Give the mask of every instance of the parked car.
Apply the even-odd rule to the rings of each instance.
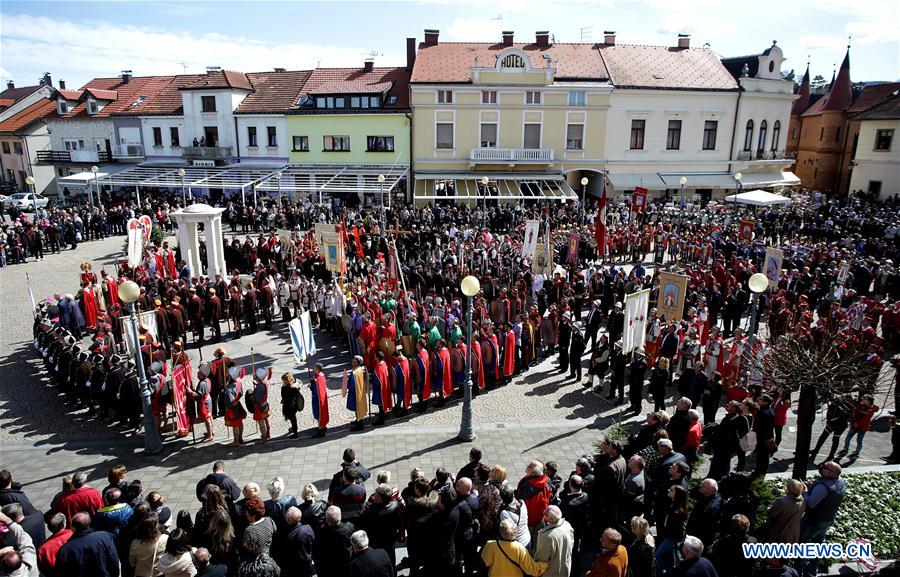
[[[34,211],[35,207],[40,208],[44,208],[48,206],[49,200],[41,195],[31,193],[21,192],[12,195],[3,201],[3,206],[7,210],[15,206],[20,210],[24,212]]]

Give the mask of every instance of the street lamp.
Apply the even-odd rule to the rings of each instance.
[[[750,361],[753,359],[753,349],[755,336],[757,329],[756,322],[757,310],[759,295],[765,291],[769,286],[769,279],[764,273],[754,273],[747,282],[752,294],[751,310],[748,322],[749,341],[748,342],[748,362],[744,363],[745,368],[744,373],[745,380],[749,382]]]
[[[31,189],[34,213],[34,217],[35,223],[37,218],[37,207],[35,189],[35,180],[32,176],[28,176],[25,180],[26,185],[28,185]]]
[[[472,420],[472,395],[471,364],[472,330],[472,314],[474,297],[480,292],[480,281],[475,277],[470,275],[463,278],[460,285],[463,293],[467,298],[467,308],[466,312],[467,332],[466,371],[464,389],[464,401],[462,411],[462,419],[458,438],[463,441],[472,441],[475,437]]]
[[[119,296],[126,305],[126,311],[129,316],[129,323],[131,328],[135,351],[135,359],[140,385],[140,393],[143,411],[144,441],[144,452],[148,455],[156,455],[163,451],[163,445],[152,413],[150,385],[146,375],[140,347],[138,322],[134,304],[140,294],[140,288],[134,281],[126,280],[119,285]]]
[[[99,185],[97,180],[97,176],[99,171],[99,166],[93,165],[90,169],[93,174],[94,178],[95,186],[97,188],[97,192],[98,202],[101,202],[100,196]],[[90,192],[90,188],[88,188],[89,192],[89,203],[92,209],[93,207],[93,197]]]
[[[177,172],[179,178],[180,176],[183,201],[183,206],[185,207],[187,206],[185,188],[184,181],[184,177],[186,173],[184,168],[179,168]]]
[[[739,172],[734,175],[734,179],[736,183],[737,191],[735,196],[739,195],[742,190],[742,173]],[[735,198],[735,207],[738,203],[738,200],[739,199]]]
[[[589,182],[589,178],[585,176],[580,179],[580,183],[582,187],[582,199],[581,197],[582,208],[585,208],[586,189]]]
[[[681,187],[680,198],[680,211],[679,226],[681,226],[683,222],[684,211],[685,207],[685,187],[688,181],[687,177],[682,176],[679,181]]]
[[[379,174],[377,178],[380,188],[380,192],[382,204],[383,208],[385,205],[385,201],[383,189],[384,183],[386,179],[385,175]],[[390,210],[390,196],[388,196],[387,201],[387,209]]]
[[[281,171],[276,171],[272,177],[277,181],[278,193],[278,201],[279,213],[281,210],[282,203],[281,180],[283,175]]]

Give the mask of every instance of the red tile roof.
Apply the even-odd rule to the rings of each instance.
[[[62,95],[66,100],[76,101],[80,100],[81,96],[83,93],[82,91],[70,90],[57,90],[58,94]]]
[[[118,96],[117,91],[113,90],[105,90],[94,88],[88,88],[84,91],[93,95],[96,99],[113,101],[117,100]],[[84,96],[84,93],[81,95]]]
[[[848,109],[848,113],[854,114],[866,111],[883,102],[900,88],[900,82],[888,82],[890,83],[875,84],[866,86],[852,106]]]
[[[240,114],[284,113],[293,108],[304,85],[310,75],[310,71],[288,71],[284,72],[271,72],[247,73],[255,91],[247,95],[234,112]]]
[[[360,68],[319,68],[312,71],[298,96],[322,94],[384,94],[397,97],[397,101],[394,105],[387,104],[386,99],[382,108],[392,110],[409,108],[409,90],[410,74],[405,67],[375,67],[370,73]],[[293,109],[300,109],[295,100]]]
[[[59,91],[69,100],[78,100],[84,91],[88,91],[102,98],[99,94],[109,95],[113,90],[116,94],[116,99],[105,106],[96,114],[88,116],[85,102],[80,102],[69,110],[65,115],[60,115],[56,111],[47,118],[88,118],[95,117],[104,118],[130,112],[132,104],[141,96],[153,97],[174,77],[146,76],[144,77],[132,77],[128,83],[123,82],[121,77],[103,78],[97,78],[90,81],[77,92],[73,91]]]
[[[850,76],[849,51],[849,46],[836,77],[833,81],[827,98],[823,105],[822,110],[841,111],[847,111],[853,103],[853,94]]]
[[[895,120],[900,119],[900,95],[894,93],[879,104],[860,114],[856,119],[859,120]]]
[[[238,89],[253,90],[253,86],[245,73],[227,70],[219,70],[202,76],[197,81],[192,84],[182,87],[182,90],[213,89]]]
[[[469,83],[471,79],[470,68],[474,67],[476,58],[480,67],[486,67],[495,65],[497,55],[503,51],[513,47],[524,51],[528,55],[532,68],[545,68],[548,61],[542,57],[547,54],[552,56],[557,79],[586,80],[607,80],[609,75],[603,61],[598,54],[598,45],[585,43],[567,44],[555,44],[548,46],[521,43],[509,45],[486,43],[464,43],[442,42],[435,45],[420,43],[411,79],[412,83]]]
[[[11,98],[0,98],[0,110],[5,109],[12,105],[16,102],[15,99]]]
[[[709,49],[701,48],[680,49],[675,47],[640,45],[615,45],[601,47],[599,51],[609,72],[610,81],[617,88],[683,89],[698,90],[738,90],[738,83],[725,67],[716,53]]]
[[[56,107],[54,100],[42,99],[0,123],[0,133],[13,133],[27,126],[54,111]]]
[[[182,104],[181,96],[177,89],[172,87],[182,76],[154,76],[152,77],[143,77],[146,81],[142,90],[135,94],[126,105],[116,112],[113,116],[132,116],[152,114],[156,111],[155,106],[160,106],[163,95],[171,93],[178,110]],[[190,75],[188,81],[193,82],[198,75]]]
[[[192,75],[180,75],[173,77],[169,77],[169,82],[162,87],[156,94],[150,97],[140,105],[139,109],[134,110],[134,114],[147,115],[183,115],[183,101],[180,91],[183,87],[188,86],[197,82],[207,75],[203,74],[194,74]],[[123,114],[127,114],[133,110],[124,111]]]

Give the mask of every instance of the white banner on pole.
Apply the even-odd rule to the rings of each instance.
[[[623,353],[627,353],[638,347],[643,346],[645,338],[650,289],[646,289],[637,292],[625,295],[625,329],[623,335]]]
[[[137,219],[130,219],[127,224],[127,236],[128,240],[127,255],[128,265],[133,268],[140,265],[142,255],[144,227]]]
[[[151,335],[154,342],[158,342],[158,331],[156,317],[156,311],[141,312],[138,316],[139,329],[141,328],[146,329],[146,332]],[[122,323],[124,339],[130,354],[134,356],[135,350],[135,345],[133,341],[133,336],[130,321],[130,316],[127,315],[122,317]]]
[[[306,311],[289,323],[289,327],[294,357],[297,365],[303,364],[309,356],[314,355],[317,351],[312,329],[309,312]]]
[[[524,234],[524,240],[522,246],[522,258],[532,258],[535,254],[539,234],[540,220],[527,220],[526,222]]]
[[[767,247],[765,255],[764,273],[769,281],[769,287],[773,288],[777,287],[781,276],[781,272],[783,264],[784,253],[782,250],[772,247]]]

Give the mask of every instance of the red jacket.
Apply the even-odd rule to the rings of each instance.
[[[699,420],[693,422],[688,431],[684,445],[684,448],[691,448],[698,449],[700,445],[702,436],[702,427]]]
[[[851,427],[855,430],[866,432],[870,430],[872,417],[878,409],[875,405],[870,405],[867,410],[863,408],[861,404],[857,404],[853,411],[851,418]]]
[[[39,569],[43,575],[49,575],[53,574],[53,568],[55,567],[57,554],[61,547],[71,538],[73,531],[69,529],[62,529],[47,539],[40,547],[37,552],[37,561]]]
[[[99,491],[91,487],[84,486],[74,490],[70,493],[61,496],[54,509],[62,513],[66,516],[68,526],[70,526],[72,518],[75,514],[82,511],[87,512],[93,517],[96,512],[103,507],[102,499]]]
[[[518,498],[524,502],[528,513],[528,526],[531,527],[537,525],[542,521],[544,512],[549,505],[552,491],[547,474],[539,477],[525,477],[519,482],[516,493]]]

